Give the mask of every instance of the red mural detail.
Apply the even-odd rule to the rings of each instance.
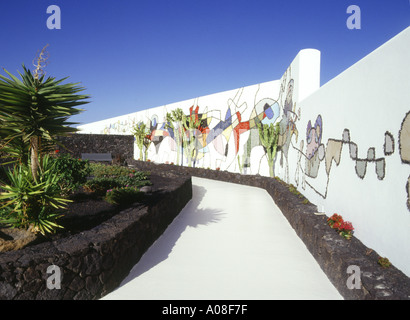
[[[195,122],[200,122],[199,118],[200,118],[199,110],[199,106],[196,106],[195,111],[194,108],[193,110],[194,106],[191,106],[189,110],[190,112],[190,117],[192,120],[193,118]],[[199,131],[204,134],[205,133],[207,132],[208,127],[203,127],[201,124],[198,128]]]
[[[236,112],[236,113],[239,123],[233,130],[235,143],[235,155],[237,154],[239,150],[240,134],[241,134],[249,130],[250,130],[250,123],[249,121],[241,122],[241,114],[238,112]]]

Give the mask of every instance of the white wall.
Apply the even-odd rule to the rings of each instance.
[[[410,109],[410,60],[407,55],[410,50],[410,27],[355,64],[299,103],[302,111],[297,126],[301,133],[301,139],[305,140],[304,148],[302,153],[293,148],[300,148],[300,144],[294,141],[289,153],[290,162],[294,164],[302,154],[299,164],[299,177],[295,176],[294,166],[288,182],[295,184],[304,195],[329,215],[337,213],[353,223],[355,234],[365,245],[377,251],[380,255],[388,257],[391,262],[408,275],[410,275],[410,212],[407,205],[408,199],[407,186],[410,170],[409,164],[402,161],[406,154],[401,155],[400,148],[410,147],[409,126],[402,127],[402,123]],[[321,141],[324,158],[315,161],[319,167],[317,177],[307,175],[306,164],[309,162],[306,157],[306,133],[308,120],[315,124],[318,114],[323,120]],[[366,168],[365,175],[356,173],[356,160],[349,151],[357,146],[357,158],[362,159],[359,168]],[[330,171],[326,172],[326,158],[336,154],[340,150],[340,163],[333,162]],[[392,137],[394,141],[394,152],[385,149],[386,132],[388,141]],[[349,130],[351,142],[341,143],[345,128]],[[368,158],[368,152],[373,153],[370,148],[374,148],[375,158]],[[379,170],[377,175],[376,168],[377,162]]]
[[[182,108],[185,114],[189,115],[191,106],[198,107],[199,118],[206,122],[207,131],[197,132],[197,138],[204,142],[196,166],[253,174],[269,175],[268,160],[260,141],[255,123],[255,115],[265,124],[279,123],[281,128],[279,143],[281,149],[277,154],[273,174],[294,185],[312,202],[330,216],[335,212],[354,224],[355,234],[363,243],[389,259],[397,267],[410,276],[410,210],[409,201],[410,175],[410,114],[407,118],[410,107],[410,60],[408,54],[410,47],[410,27],[320,88],[320,52],[313,49],[301,50],[287,69],[282,78],[278,80],[179,102],[85,125],[79,128],[85,133],[130,134],[132,126],[141,121],[151,125],[153,141],[148,152],[148,158],[152,161],[177,163],[177,149],[174,141],[163,127],[166,113],[176,108]],[[222,127],[213,141],[207,141],[212,129]],[[136,147],[136,159],[140,153]],[[249,167],[243,166],[249,160]],[[264,112],[264,106],[270,106]]]
[[[177,163],[177,152],[175,144],[164,127],[167,112],[180,107],[186,115],[190,114],[191,106],[195,112],[197,107],[201,119],[207,122],[207,127],[211,130],[219,127],[223,129],[211,143],[204,143],[203,147],[200,152],[200,157],[195,165],[207,168],[226,170],[235,172],[269,174],[265,152],[259,141],[255,118],[260,118],[263,123],[273,122],[281,117],[287,94],[292,100],[292,105],[298,101],[300,96],[304,97],[318,89],[320,82],[320,52],[314,49],[307,49],[299,52],[281,79],[200,97],[145,110],[105,120],[84,125],[79,127],[82,133],[125,134],[131,134],[133,126],[140,122],[151,126],[153,142],[149,148],[148,157],[151,161]],[[271,118],[261,119],[266,104],[271,106]],[[250,162],[250,167],[246,168],[241,167],[247,157]],[[140,158],[139,148],[135,144],[135,159]],[[289,83],[293,83],[293,95],[288,92]],[[199,133],[202,139],[208,141],[206,132]],[[187,159],[182,159],[183,164],[187,165]],[[235,128],[239,134],[235,134]]]

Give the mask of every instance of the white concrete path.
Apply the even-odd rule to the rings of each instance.
[[[343,299],[295,232],[267,192],[263,189],[193,177],[193,198],[170,225],[164,233],[149,249],[134,267],[118,289],[107,295],[103,299],[115,300],[119,299],[148,300],[266,300],[289,299],[293,300],[308,299]]]

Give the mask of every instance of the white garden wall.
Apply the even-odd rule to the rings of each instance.
[[[312,202],[329,215],[337,213],[353,223],[355,234],[364,244],[386,257],[406,274],[410,276],[410,207],[409,203],[410,125],[410,62],[407,56],[410,48],[410,27],[320,88],[320,52],[313,49],[306,49],[299,52],[281,79],[179,102],[89,124],[79,127],[82,133],[130,134],[134,125],[143,122],[150,127],[152,140],[146,157],[152,161],[164,162],[231,171],[247,174],[275,175],[292,184]],[[178,142],[177,135],[179,125],[175,124],[175,131],[166,127],[166,113],[180,107],[186,115],[191,115],[201,121],[201,127],[194,132],[196,144],[191,146],[198,152],[194,158],[189,157],[189,148]],[[257,125],[260,121],[264,125],[277,122],[280,127],[279,148],[273,169],[269,171],[268,158],[260,140]],[[140,157],[139,149],[135,145],[135,159]]]
[[[409,193],[410,153],[410,61],[408,54],[410,47],[410,28],[408,28],[323,86],[317,91],[298,104],[302,110],[297,126],[301,133],[299,142],[292,141],[292,147],[289,153],[289,161],[292,165],[289,178],[308,199],[328,214],[339,213],[347,220],[352,221],[356,236],[367,246],[375,250],[381,255],[389,258],[390,262],[410,276],[410,218]],[[311,149],[317,149],[311,159],[307,158],[307,124],[309,120],[312,124],[310,134],[319,139],[319,143],[311,142]],[[320,133],[315,128],[316,118],[321,117]]]

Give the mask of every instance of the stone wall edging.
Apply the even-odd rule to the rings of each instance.
[[[47,242],[27,247],[16,251],[0,253],[0,300],[87,300],[98,299],[115,289],[145,252],[165,230],[186,204],[192,197],[192,185],[190,177],[174,177],[171,184],[163,187],[160,195],[156,195],[158,200],[154,205],[136,205],[124,210],[92,229],[52,242]],[[58,266],[61,277],[61,283],[60,288],[48,288],[57,282],[53,280],[57,273],[56,269],[47,269],[51,266]]]

